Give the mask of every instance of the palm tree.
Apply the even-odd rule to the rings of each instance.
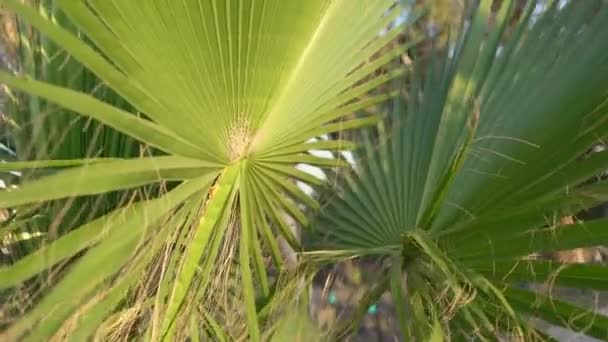
[[[268,262],[281,271],[283,260],[277,244],[277,231],[297,250],[301,249],[285,221],[285,212],[305,227],[308,219],[297,206],[300,202],[314,209],[318,204],[290,181],[294,178],[317,186],[321,181],[294,167],[300,163],[332,168],[345,163],[307,154],[310,149],[335,150],[351,149],[352,143],[341,140],[310,142],[311,138],[375,123],[378,117],[348,118],[350,112],[387,100],[392,94],[367,96],[368,91],[404,73],[399,67],[376,77],[368,77],[402,53],[407,46],[397,44],[379,58],[370,58],[401,32],[402,25],[393,27],[381,37],[378,33],[402,12],[392,1],[308,1],[300,3],[281,1],[56,1],[30,4],[9,0],[1,4],[41,32],[43,39],[50,39],[133,107],[130,111],[81,91],[2,72],[0,82],[78,113],[125,134],[146,145],[141,158],[88,156],[71,159],[46,153],[35,154],[34,159],[3,164],[3,170],[33,170],[17,190],[0,193],[0,206],[24,212],[36,211],[39,203],[52,203],[156,184],[159,191],[134,194],[127,204],[87,220],[9,266],[0,269],[0,290],[22,285],[48,288],[34,306],[4,333],[6,339],[42,340],[67,336],[77,340],[90,336],[100,327],[116,328],[129,316],[150,340],[169,340],[199,332],[199,322],[214,335],[259,340],[269,315],[269,303],[278,293],[276,276],[269,275]],[[41,177],[41,170],[50,168],[63,170]],[[49,18],[49,9],[59,11]]]
[[[311,243],[309,257],[325,262],[363,256],[385,258],[386,269],[373,291],[361,302],[360,314],[386,290],[390,290],[404,336],[420,341],[444,334],[458,340],[477,336],[484,340],[507,336],[525,340],[549,339],[530,316],[604,340],[608,339],[608,318],[548,293],[537,293],[519,285],[537,283],[584,289],[606,290],[608,267],[597,265],[564,263],[529,259],[528,255],[606,244],[606,219],[575,223],[556,230],[561,218],[606,201],[606,182],[580,185],[608,166],[607,153],[585,154],[588,149],[608,134],[608,58],[608,9],[599,2],[570,2],[563,6],[555,1],[541,16],[534,18],[535,2],[530,2],[507,40],[505,32],[515,8],[513,2],[506,2],[494,13],[490,1],[480,3],[451,54],[433,54],[424,68],[415,68],[406,88],[405,101],[396,97],[393,109],[378,129],[362,130],[363,148],[357,153],[361,161],[342,183],[343,193],[324,208],[317,224],[317,238]],[[348,323],[338,334],[353,330]]]
[[[387,289],[391,291],[404,335],[420,340],[478,336],[491,338],[500,332],[526,338],[545,337],[527,318],[535,317],[607,340],[608,320],[584,308],[515,286],[520,283],[553,281],[556,285],[606,290],[608,271],[601,265],[570,265],[525,259],[529,254],[603,244],[605,219],[553,230],[554,221],[605,200],[606,184],[578,185],[608,165],[605,152],[579,161],[580,155],[607,134],[608,10],[601,1],[555,3],[539,18],[534,17],[535,2],[530,3],[507,38],[505,32],[515,6],[507,0],[494,12],[489,1],[482,2],[465,22],[454,47],[444,54],[434,53],[405,80],[406,69],[395,62],[409,46],[397,43],[377,54],[417,17],[411,10],[408,21],[379,35],[404,9],[393,0],[221,1],[52,1],[50,9],[60,9],[61,20],[17,0],[2,0],[2,4],[38,30],[86,68],[129,105],[36,79],[0,72],[0,82],[94,120],[145,144],[140,156],[119,153],[65,157],[46,152],[1,165],[4,170],[28,170],[19,188],[0,193],[0,206],[26,214],[53,206],[74,208],[74,197],[89,199],[120,190],[133,196],[78,222],[27,255],[0,270],[0,287],[34,295],[32,307],[3,333],[6,340],[86,339],[94,335],[112,339],[139,336],[152,340],[193,339],[204,333],[218,340],[266,339],[275,332],[285,334],[285,321],[277,320],[291,298],[303,309],[307,304],[299,285],[313,274],[318,263],[363,256],[386,258],[386,272],[361,304],[362,311]],[[320,216],[311,222],[301,205],[316,210],[320,204],[294,185],[293,179],[321,187],[323,182],[295,167],[302,163],[325,168],[349,167],[343,160],[314,157],[309,150],[355,150],[360,158]],[[285,268],[276,237],[281,236],[304,257],[295,268]],[[286,215],[313,231],[303,247],[291,232]],[[350,115],[394,98],[385,120],[376,115]],[[343,139],[311,140],[320,136],[355,129],[361,147]],[[395,83],[388,93],[378,87]],[[350,324],[336,334],[350,332]]]

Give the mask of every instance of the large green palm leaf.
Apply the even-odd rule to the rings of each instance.
[[[401,69],[391,70],[376,78],[369,76],[405,50],[403,45],[394,45],[382,59],[373,57],[402,31],[396,26],[380,37],[379,33],[402,12],[393,1],[195,1],[55,1],[54,5],[86,35],[92,45],[19,1],[5,0],[1,2],[56,43],[138,110],[134,114],[85,94],[28,78],[0,71],[0,83],[48,100],[107,125],[161,151],[168,155],[118,160],[91,159],[65,162],[63,166],[81,165],[25,183],[16,190],[0,193],[2,208],[123,189],[163,181],[182,182],[157,200],[139,202],[70,232],[14,265],[0,269],[0,288],[8,288],[91,247],[32,311],[7,331],[9,339],[24,335],[33,340],[76,331],[78,336],[88,336],[138,280],[138,276],[121,277],[127,271],[141,275],[163,245],[157,239],[170,237],[165,247],[171,250],[161,273],[152,322],[155,326],[147,331],[155,337],[171,340],[178,329],[190,324],[186,298],[208,287],[214,266],[222,257],[224,234],[234,215],[240,215],[238,255],[249,338],[259,340],[256,299],[271,296],[262,263],[264,251],[269,250],[276,263],[281,264],[272,227],[285,227],[283,211],[305,225],[307,221],[296,204],[301,201],[315,208],[316,203],[289,181],[290,176],[310,183],[314,178],[294,168],[299,162],[328,168],[342,165],[341,161],[309,156],[309,149],[342,150],[352,146],[344,141],[316,143],[308,141],[313,137],[376,122],[374,116],[342,121],[352,111],[389,99],[389,95],[366,96],[369,90],[403,73]],[[40,168],[60,165],[55,161],[26,161],[4,165],[8,168]],[[122,242],[121,253],[109,253],[115,239]],[[71,290],[75,300],[68,306],[61,302]],[[76,323],[88,314],[93,316],[80,329]],[[90,271],[101,263],[105,268],[98,273]],[[120,240],[126,230],[131,236]],[[43,315],[58,309],[57,315]]]
[[[335,258],[368,255],[391,257],[383,287],[390,288],[397,307],[404,333],[427,339],[438,319],[454,337],[472,334],[492,338],[499,331],[515,333],[528,339],[545,336],[526,322],[528,314],[603,339],[608,339],[607,319],[575,305],[556,301],[554,306],[550,298],[517,288],[519,283],[550,282],[557,285],[601,290],[608,275],[608,268],[602,266],[574,265],[524,260],[529,254],[605,244],[605,220],[581,223],[557,229],[559,218],[599,204],[606,199],[605,183],[580,186],[583,182],[608,167],[605,152],[580,159],[592,146],[608,135],[608,54],[608,9],[602,1],[570,2],[562,9],[556,0],[538,19],[533,16],[536,4],[533,0],[514,27],[508,27],[514,8],[514,1],[504,1],[499,10],[493,11],[491,3],[482,1],[456,41],[452,57],[435,53],[410,78],[405,99],[397,101],[386,123],[388,129],[373,130],[362,136],[368,148],[362,150],[354,173],[346,177],[344,194],[327,206],[317,225],[320,234],[314,255]],[[404,274],[407,290],[402,289]]]

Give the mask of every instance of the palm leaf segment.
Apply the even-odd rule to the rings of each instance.
[[[605,290],[608,278],[608,268],[592,265],[563,265],[555,262],[525,261],[521,258],[536,252],[546,252],[606,244],[606,220],[586,222],[555,230],[559,218],[606,201],[606,182],[579,185],[608,167],[606,151],[580,159],[600,139],[608,135],[608,58],[608,9],[602,1],[570,2],[562,9],[557,1],[540,16],[534,15],[535,1],[530,4],[515,26],[506,27],[513,13],[513,1],[505,1],[495,14],[489,2],[482,1],[455,47],[454,58],[433,55],[424,70],[419,69],[409,81],[406,104],[397,101],[386,123],[392,132],[388,138],[379,131],[381,144],[361,151],[356,173],[346,178],[342,198],[331,202],[317,224],[321,237],[316,255],[342,256],[371,255],[391,256],[393,266],[387,272],[385,286],[391,289],[394,300],[407,304],[399,313],[404,331],[426,341],[437,319],[442,319],[454,336],[468,332],[490,337],[499,330],[543,336],[526,328],[525,315],[532,314],[552,323],[578,330],[601,339],[608,339],[608,320],[586,309],[519,289],[513,284],[551,281],[557,285]],[[407,275],[407,299],[402,295],[401,274]]]
[[[23,184],[19,190],[0,193],[0,204],[3,208],[82,195],[92,195],[166,180],[182,182],[164,197],[114,212],[73,231],[0,272],[0,288],[11,287],[92,245],[73,272],[97,266],[106,244],[120,240],[125,231],[132,231],[130,238],[123,241],[123,253],[112,254],[113,266],[97,274],[69,274],[38,305],[8,331],[10,338],[30,330],[33,341],[53,334],[77,307],[60,303],[61,296],[70,292],[82,302],[91,297],[93,289],[127,266],[140,273],[162,244],[151,242],[152,249],[131,255],[140,240],[149,241],[154,234],[167,238],[173,234],[162,227],[193,225],[184,255],[177,253],[171,262],[176,280],[163,285],[160,330],[151,332],[157,337],[170,338],[196,273],[200,275],[203,289],[220,251],[220,242],[235,207],[240,209],[241,223],[239,254],[250,339],[259,339],[255,297],[269,294],[258,235],[279,265],[281,261],[270,226],[280,227],[289,241],[295,242],[282,218],[285,211],[303,224],[307,222],[294,200],[315,208],[318,204],[291,183],[288,176],[313,184],[318,180],[294,168],[299,162],[327,168],[341,165],[340,161],[323,159],[305,154],[310,149],[341,150],[353,146],[345,141],[307,142],[314,137],[375,122],[373,116],[332,123],[357,109],[387,100],[388,96],[364,97],[370,89],[399,75],[403,70],[392,70],[377,78],[367,77],[403,51],[404,46],[395,46],[381,58],[371,58],[401,31],[396,26],[383,35],[377,34],[402,12],[393,1],[247,1],[56,1],[56,5],[93,43],[95,48],[18,0],[6,0],[1,3],[56,42],[138,110],[137,116],[82,93],[0,71],[0,82],[42,98],[99,121],[161,151],[163,155],[134,159],[93,159],[58,162],[33,161],[4,165],[8,168],[32,168],[83,165]],[[79,337],[90,333],[138,277],[119,277],[111,291],[89,303],[92,315],[80,314]],[[92,287],[76,288],[76,275]],[[43,312],[56,312],[50,318]]]

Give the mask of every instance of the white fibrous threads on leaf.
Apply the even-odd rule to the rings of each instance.
[[[245,154],[248,147],[251,141],[250,123],[248,117],[243,113],[239,113],[236,117],[228,129],[227,135],[229,156],[230,160],[235,160],[241,158]]]

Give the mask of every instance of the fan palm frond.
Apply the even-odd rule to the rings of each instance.
[[[193,280],[202,275],[204,284],[221,258],[220,247],[228,224],[237,213],[241,223],[237,248],[249,339],[260,340],[256,299],[270,296],[270,285],[262,263],[267,249],[278,268],[281,264],[274,229],[285,226],[284,211],[304,226],[308,220],[297,205],[301,202],[314,209],[318,204],[290,182],[290,178],[318,184],[318,180],[295,168],[299,162],[321,167],[338,167],[345,162],[308,155],[309,149],[341,150],[353,147],[345,141],[310,142],[315,136],[376,123],[376,116],[348,119],[351,112],[388,99],[394,94],[367,95],[370,90],[404,73],[404,69],[388,67],[378,78],[373,74],[403,53],[408,45],[394,44],[379,58],[375,54],[395,39],[409,21],[385,30],[404,9],[392,0],[370,1],[220,1],[54,1],[54,5],[81,33],[75,34],[33,7],[16,0],[3,0],[1,4],[37,29],[94,74],[134,109],[114,106],[88,94],[27,77],[0,71],[0,81],[9,87],[49,101],[119,131],[154,149],[155,153],[140,158],[92,159],[72,161],[28,160],[2,165],[11,169],[42,169],[60,164],[67,168],[49,176],[28,180],[17,189],[0,193],[0,206],[9,208],[125,189],[161,182],[178,182],[157,198],[128,205],[70,231],[10,266],[0,268],[0,288],[13,287],[60,262],[84,253],[33,309],[7,331],[8,338],[44,339],[60,333],[63,322],[88,322],[78,336],[90,336],[99,323],[138,280],[163,246],[172,250],[166,265],[172,265],[159,282],[164,286],[155,299],[159,339],[171,340],[179,327],[191,321],[184,309],[188,298],[196,291]],[[187,209],[189,217],[199,215],[187,223],[178,213]],[[167,226],[186,235],[164,231]],[[102,298],[90,301],[102,288]],[[77,311],[78,303],[91,303]],[[157,239],[174,236],[163,244]],[[61,299],[73,298],[68,306]]]
[[[602,339],[608,339],[606,318],[582,307],[519,288],[520,283],[550,282],[557,285],[601,290],[608,275],[608,267],[592,265],[569,265],[553,262],[524,259],[531,253],[557,251],[604,244],[605,220],[583,222],[555,229],[559,218],[599,204],[606,199],[605,182],[583,185],[585,181],[608,167],[604,151],[584,158],[592,146],[608,135],[608,45],[608,9],[602,1],[568,2],[563,8],[556,0],[538,19],[532,15],[537,5],[532,1],[507,36],[506,30],[514,10],[514,1],[503,1],[501,8],[494,12],[489,2],[480,2],[470,20],[466,20],[452,52],[432,54],[424,66],[418,66],[410,78],[403,98],[398,98],[386,122],[387,131],[372,130],[362,138],[368,148],[361,149],[355,172],[344,180],[344,193],[328,205],[315,225],[318,233],[311,256],[324,256],[331,259],[365,255],[384,255],[389,261],[384,288],[390,288],[404,332],[424,341],[437,332],[436,321],[454,337],[472,335],[491,338],[499,331],[528,339],[546,336],[529,322],[530,315]]]

